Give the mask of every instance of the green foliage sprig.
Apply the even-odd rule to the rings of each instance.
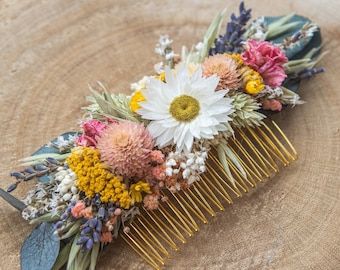
[[[233,106],[235,110],[235,111],[232,115],[233,120],[232,124],[238,127],[244,127],[248,126],[252,127],[261,125],[262,121],[266,116],[259,112],[258,111],[260,108],[260,104],[253,98],[249,95],[242,93],[237,93],[231,97],[233,100]]]
[[[93,95],[86,98],[90,105],[82,108],[85,112],[86,117],[101,120],[107,118],[116,119],[114,120],[122,121],[127,120],[135,122],[140,122],[137,115],[130,110],[129,103],[129,97],[124,94],[117,94],[109,93],[105,87],[102,83],[98,82],[98,84],[101,88],[102,92],[98,92],[90,86],[89,87]]]

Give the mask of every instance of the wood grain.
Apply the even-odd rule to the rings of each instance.
[[[215,13],[225,7],[231,12],[237,9],[237,1],[177,1],[118,1],[24,0],[1,0],[0,5],[0,44],[1,50],[0,73],[0,129],[1,143],[0,168],[1,186],[5,187],[11,182],[7,173],[15,168],[17,159],[30,155],[37,148],[60,133],[77,128],[77,120],[81,115],[80,107],[85,103],[84,97],[88,92],[87,84],[99,80],[105,82],[113,91],[128,92],[130,83],[151,72],[153,66],[158,60],[152,51],[159,34],[168,33],[175,41],[175,46],[178,50],[182,44],[191,45],[201,37]],[[206,226],[169,262],[168,269],[323,269],[340,269],[340,93],[339,89],[340,81],[340,32],[339,18],[340,2],[336,0],[324,2],[313,0],[286,1],[250,0],[245,4],[253,8],[253,15],[280,15],[295,11],[311,18],[321,26],[326,48],[329,52],[322,62],[328,72],[303,84],[301,94],[306,104],[274,116],[276,120],[293,142],[300,154],[300,159],[253,193],[238,201]],[[21,244],[32,228],[25,223],[14,209],[0,200],[0,269],[19,269],[19,254]],[[118,241],[105,251],[98,269],[145,269],[145,264],[122,242]],[[16,191],[16,196],[23,196],[29,188],[29,183]]]

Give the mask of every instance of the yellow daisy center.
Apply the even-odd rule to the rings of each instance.
[[[200,108],[199,102],[194,98],[190,96],[186,95],[182,95],[177,97],[171,102],[169,112],[170,110],[171,115],[177,120],[183,122],[187,122],[193,120],[199,114]]]

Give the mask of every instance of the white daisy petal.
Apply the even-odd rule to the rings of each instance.
[[[170,116],[167,114],[158,113],[145,110],[146,109],[140,109],[139,108],[138,113],[144,116],[146,118],[144,119],[155,120],[160,120],[169,118]]]
[[[164,128],[157,123],[157,121],[151,121],[147,127],[148,130],[153,137],[156,138],[162,134],[165,130]]]
[[[232,120],[229,116],[233,111],[232,102],[230,98],[225,96],[228,91],[215,91],[219,81],[218,76],[203,77],[201,67],[198,67],[191,77],[185,65],[181,64],[176,69],[176,73],[166,66],[165,71],[166,83],[160,81],[152,78],[143,93],[146,100],[140,103],[141,108],[137,111],[143,119],[151,120],[148,126],[149,133],[156,139],[156,144],[160,147],[164,147],[170,144],[176,145],[176,151],[190,151],[192,147],[194,139],[213,139],[218,132],[226,130],[225,123]],[[183,109],[182,103],[187,104]],[[187,110],[188,105],[192,110]]]
[[[227,127],[225,125],[221,124],[220,123],[217,127],[216,125],[216,129],[219,131],[227,131]]]
[[[174,135],[174,141],[176,144],[177,145],[181,145],[183,138],[185,135],[184,133],[188,130],[188,126],[187,125],[186,126],[183,122],[178,125],[176,129]]]
[[[193,120],[190,124],[190,131],[191,133],[195,138],[200,139],[200,128],[198,124],[197,126],[197,119]]]
[[[217,114],[219,115],[214,115],[214,118],[221,123],[225,123],[231,121],[232,119],[228,116],[225,115],[227,114]]]
[[[171,118],[167,118],[167,119],[158,120],[159,125],[160,124],[165,128],[170,128],[174,127],[178,125],[178,123],[175,119]]]
[[[165,79],[168,85],[169,84],[173,86],[177,86],[177,82],[178,83],[175,77],[175,75],[173,71],[169,66],[166,66],[165,69]]]
[[[203,74],[202,68],[197,68],[196,70],[191,77],[192,84],[193,83],[197,81],[201,78],[202,78],[202,72]]]
[[[184,140],[183,144],[185,145],[185,150],[186,152],[190,152],[191,149],[193,144],[193,140],[194,138],[190,132],[187,132],[185,138],[184,136]]]
[[[161,148],[166,146],[170,144],[171,144],[173,136],[174,128],[169,128],[171,129],[166,129],[164,133],[162,134],[157,138],[159,142],[159,147],[161,147]]]

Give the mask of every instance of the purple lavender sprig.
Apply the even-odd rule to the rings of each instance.
[[[307,79],[308,79],[320,73],[321,73],[325,72],[325,68],[323,67],[317,67],[313,68],[307,68],[299,73],[298,76],[300,80]]]
[[[211,55],[228,52],[240,52],[242,48],[242,42],[244,41],[242,37],[245,32],[245,27],[251,17],[251,9],[246,10],[243,0],[239,6],[239,10],[240,14],[238,17],[233,13],[230,18],[231,19],[228,23],[226,27],[226,32],[223,36],[221,35],[215,40],[215,44],[214,48],[211,48],[209,54]]]
[[[310,68],[306,68],[299,72],[299,73],[292,75],[289,76],[288,81],[294,82],[298,82],[302,80],[309,79],[313,77],[318,74],[325,72],[325,68],[323,67],[314,67]]]
[[[90,219],[82,225],[80,236],[79,240],[78,240],[77,244],[82,246],[84,249],[91,250],[93,246],[94,243],[98,243],[100,240],[100,235],[102,228],[102,220],[96,217],[91,219]]]
[[[16,182],[12,184],[7,188],[7,192],[11,192],[15,190],[19,184],[23,181],[28,181],[35,178],[36,177],[40,177],[46,175],[51,172],[55,171],[61,164],[60,162],[52,158],[47,158],[44,164],[40,164],[32,166],[30,166],[21,171],[16,171],[11,173],[10,176],[15,178]]]

